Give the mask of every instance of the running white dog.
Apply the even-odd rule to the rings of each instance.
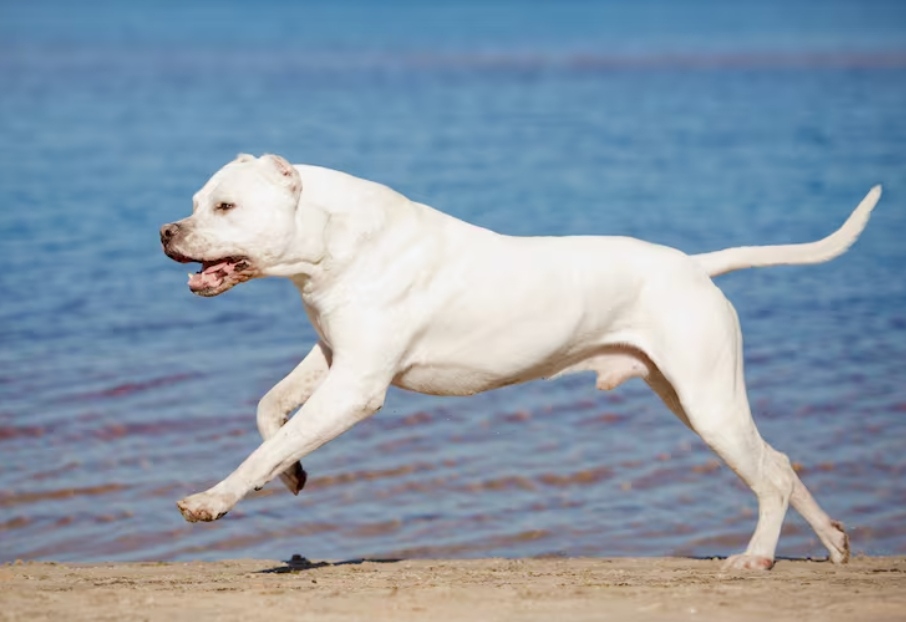
[[[760,436],[752,420],[744,384],[742,343],[737,314],[711,278],[730,271],[759,266],[824,262],[844,252],[859,236],[880,196],[880,187],[873,188],[840,229],[818,243],[734,248],[692,256],[667,247],[625,237],[509,237],[469,224],[406,198],[385,186],[324,168],[292,165],[279,156],[241,156],[219,170],[194,197],[192,216],[160,229],[165,253],[179,262],[200,262],[203,270],[189,276],[189,290],[201,296],[216,296],[240,282],[263,276],[287,277],[296,284],[319,341],[301,363],[261,399],[256,416],[264,442],[232,474],[211,489],[182,499],[177,506],[188,521],[213,521],[228,513],[246,494],[279,476],[294,494],[304,485],[305,474],[298,460],[380,409],[389,385],[435,395],[468,395],[525,381],[583,371],[595,372],[599,389],[610,390],[632,377],[642,377],[682,422],[696,432],[752,489],[759,500],[759,520],[746,552],[728,558],[728,568],[771,568],[785,512],[790,503],[810,523],[835,563],[847,562],[850,547],[843,526],[827,517],[794,472],[787,457],[771,448]]]

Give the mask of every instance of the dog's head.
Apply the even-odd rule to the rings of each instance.
[[[296,232],[296,217],[302,186],[298,170],[280,156],[267,155],[257,158],[247,155],[241,155],[217,172],[193,197],[193,212],[190,217],[162,226],[160,233],[163,249],[167,256],[182,263],[201,263],[201,270],[189,276],[188,286],[192,292],[202,296],[215,296],[246,280],[266,275],[285,261]]]

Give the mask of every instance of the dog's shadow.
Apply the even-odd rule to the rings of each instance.
[[[359,558],[335,562],[323,561],[312,561],[298,554],[293,554],[290,559],[284,561],[284,565],[256,571],[261,574],[286,574],[299,573],[326,567],[333,567],[351,565],[359,565],[365,563],[396,563],[404,560],[401,558]],[[831,564],[829,558],[795,557],[776,556],[775,562],[811,563],[824,563]],[[680,555],[675,559],[687,559],[699,561],[726,561],[726,556],[706,556]]]
[[[395,563],[402,560],[399,558],[361,558],[336,562],[321,561],[315,562],[295,553],[290,559],[283,561],[285,565],[261,570],[257,573],[268,574],[277,574],[298,573],[325,567],[341,566],[348,565],[357,565],[365,563]]]

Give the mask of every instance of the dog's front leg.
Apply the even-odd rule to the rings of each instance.
[[[263,486],[309,453],[374,413],[381,407],[391,376],[372,372],[363,373],[361,369],[340,366],[335,364],[322,383],[298,413],[258,448],[228,477],[207,491],[187,497],[177,504],[184,517],[191,522],[216,520],[225,514],[250,491]]]
[[[329,369],[332,354],[326,345],[318,342],[295,369],[270,390],[259,402],[257,410],[257,422],[259,431],[265,441],[275,435],[288,419],[289,414],[307,401],[325,378]],[[301,463],[297,462],[280,474],[280,479],[293,494],[298,494],[305,484],[306,475]]]

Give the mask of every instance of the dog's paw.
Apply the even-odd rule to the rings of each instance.
[[[210,522],[218,519],[225,515],[233,505],[220,495],[209,492],[203,492],[185,498],[177,502],[177,506],[185,519],[189,522]]]
[[[835,564],[844,564],[848,562],[850,558],[850,544],[848,536],[844,528],[843,524],[837,521],[831,521],[831,529],[828,534],[825,543],[828,548],[830,561]]]
[[[307,480],[307,474],[300,463],[298,462],[279,475],[280,479],[291,492],[296,496],[303,489]]]
[[[746,570],[770,570],[774,564],[774,560],[770,558],[762,556],[747,554],[737,554],[727,558],[722,567],[723,571]]]

